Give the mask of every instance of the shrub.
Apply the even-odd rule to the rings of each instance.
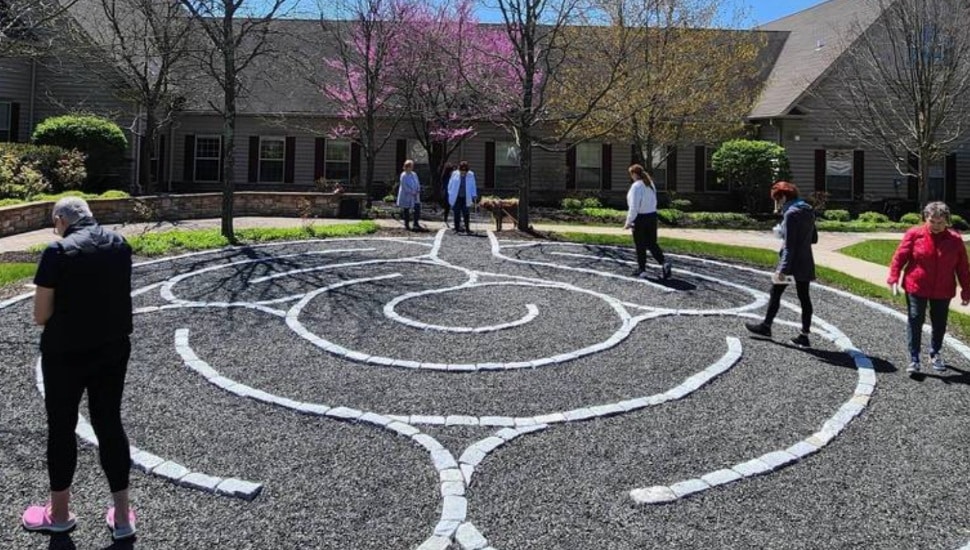
[[[86,164],[88,176],[84,186],[89,189],[103,190],[124,159],[128,144],[124,134],[118,125],[108,119],[87,115],[64,115],[46,119],[37,126],[32,137],[35,143],[43,145],[55,145],[71,149],[78,149],[87,155]]]
[[[389,195],[384,196],[382,200],[386,203],[393,203],[397,200],[393,194],[387,194]]]
[[[887,215],[877,212],[868,211],[862,213],[858,215],[857,221],[864,223],[872,223],[876,224],[881,223],[888,223],[891,221]]]
[[[582,214],[597,221],[611,223],[617,223],[621,224],[625,222],[627,214],[627,211],[605,208],[584,208],[580,210]]]
[[[24,204],[24,200],[17,199],[7,198],[9,199],[0,199],[0,207]]]
[[[964,219],[960,216],[955,214],[951,214],[951,225],[955,228],[961,231],[965,231],[970,227]]]
[[[23,143],[0,143],[0,155],[9,154],[18,158],[21,164],[31,164],[42,173],[54,192],[59,192],[63,190],[80,188],[86,177],[86,172],[84,164],[84,155],[80,151],[66,149],[56,146],[27,144]]]
[[[686,214],[687,219],[697,224],[714,225],[747,225],[757,223],[745,213],[725,212],[693,212]]]
[[[123,191],[117,190],[109,190],[96,197],[102,199],[115,199],[128,198],[130,197],[129,193]]]
[[[922,222],[922,217],[920,213],[912,212],[904,214],[900,218],[900,223],[906,223],[904,224],[914,225],[918,224]]]
[[[686,219],[686,215],[684,211],[676,208],[670,208],[668,209],[662,209],[658,210],[658,216],[659,220],[670,225],[679,225]]]
[[[770,187],[775,181],[791,178],[787,151],[778,144],[768,141],[739,139],[724,142],[712,156],[712,167],[718,175],[740,192],[749,213],[764,210],[769,198]]]
[[[679,210],[683,212],[686,211],[690,211],[692,208],[692,202],[688,199],[673,199],[670,203],[671,209]]]
[[[599,199],[595,197],[590,197],[582,199],[582,208],[586,209],[587,208],[602,208],[603,205]]]
[[[573,212],[581,210],[583,208],[583,204],[581,199],[567,197],[567,198],[562,199],[561,204],[562,209]]]
[[[24,161],[11,153],[2,153],[0,157],[0,198],[27,200],[41,193],[50,191],[50,183],[38,168],[38,162]]]
[[[843,222],[847,222],[851,220],[851,216],[848,210],[834,209],[836,210],[826,210],[822,212],[822,218],[827,220]]]

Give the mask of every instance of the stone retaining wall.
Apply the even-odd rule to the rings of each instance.
[[[130,223],[210,218],[220,218],[222,193],[204,193],[138,197],[117,199],[92,199],[89,203],[97,220],[102,223]],[[310,192],[237,192],[234,196],[234,215],[241,216],[304,217],[360,217],[364,209],[365,195],[361,193],[330,194]],[[51,210],[54,202],[40,202],[14,206],[0,207],[0,237],[51,227]]]

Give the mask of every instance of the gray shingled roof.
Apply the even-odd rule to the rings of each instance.
[[[773,31],[787,31],[789,36],[776,62],[765,87],[749,118],[756,119],[779,117],[788,115],[812,85],[816,83],[833,63],[857,37],[855,29],[868,27],[876,20],[879,10],[877,3],[869,0],[829,0],[816,6],[758,27],[758,30]]]

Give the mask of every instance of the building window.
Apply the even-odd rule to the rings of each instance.
[[[705,172],[704,179],[706,191],[721,192],[726,192],[730,190],[729,182],[719,179],[713,167],[713,158],[716,148],[710,147],[705,147]]]
[[[495,169],[495,183],[496,187],[515,187],[518,185],[520,158],[520,148],[513,142],[495,142],[495,157],[494,161]]]
[[[0,102],[0,142],[5,142],[10,141],[11,133],[11,104],[8,102]]]
[[[194,168],[195,172],[193,181],[202,182],[216,182],[220,181],[221,140],[221,136],[197,136],[195,146],[195,164]]]
[[[598,143],[581,143],[576,146],[576,187],[582,189],[600,189],[602,178],[602,146]]]
[[[327,181],[339,181],[345,184],[349,184],[351,169],[351,142],[346,140],[327,140],[326,144],[325,163],[325,174],[324,176]]]
[[[430,181],[430,173],[431,175],[428,150],[417,140],[407,140],[407,154],[406,158],[414,161],[414,171],[418,176],[420,181],[423,185],[427,185]]]
[[[945,186],[945,164],[942,160],[930,164],[927,184],[928,196],[931,201],[937,200],[941,201],[944,200]]]
[[[835,199],[852,200],[853,163],[853,151],[849,150],[826,150],[826,191],[831,199]]]
[[[651,159],[652,167],[651,176],[658,191],[667,189],[667,147],[663,146],[655,146],[652,152]]]
[[[258,181],[265,183],[282,183],[284,178],[285,146],[285,138],[281,137],[260,137],[259,146],[259,176]]]
[[[152,149],[151,147],[149,162],[150,180],[153,182],[159,182],[159,176],[160,146],[161,136],[156,136],[154,142]]]

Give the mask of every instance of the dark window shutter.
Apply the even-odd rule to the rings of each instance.
[[[314,155],[314,182],[325,177],[325,172],[326,164],[325,166],[326,139],[322,137],[315,138]]]
[[[9,133],[9,142],[17,142],[19,138],[19,114],[20,108],[19,103],[11,103],[10,108],[9,122],[10,126]]]
[[[853,154],[853,186],[852,195],[855,200],[864,200],[864,194],[865,190],[864,186],[865,180],[865,153],[861,150],[855,150]]]
[[[576,187],[576,148],[571,144],[567,146],[566,155],[567,174],[566,181],[566,190],[574,190]]]
[[[355,185],[359,184],[361,161],[361,148],[360,144],[356,142],[351,142],[351,156],[350,175],[351,181],[350,183]]]
[[[814,169],[814,186],[816,191],[825,191],[826,187],[826,150],[822,149],[815,150]]]
[[[495,152],[496,150],[494,141],[487,141],[485,144],[485,173],[484,188],[491,188],[495,187]]]
[[[631,165],[638,164],[640,159],[640,155],[636,144],[631,144],[630,155],[631,153],[630,162]]]
[[[695,192],[703,192],[705,189],[706,167],[706,147],[702,146],[695,146],[694,150],[695,158],[694,160]]]
[[[957,184],[957,161],[956,154],[950,154],[945,157],[945,167],[944,169],[945,181],[944,200],[951,203],[957,201]]]
[[[285,140],[284,165],[284,183],[294,183],[295,179],[295,161],[296,137],[286,137]]]
[[[919,196],[919,181],[916,175],[907,177],[907,198],[910,200],[918,200]],[[918,173],[920,169],[919,159],[915,154],[909,153],[907,159],[909,170],[914,174]]]
[[[601,165],[602,175],[601,183],[604,190],[610,190],[612,186],[612,144],[603,143],[602,146],[602,161]]]
[[[166,151],[166,135],[162,134],[158,136],[158,152],[156,156],[156,182],[162,182],[165,178],[165,170],[167,165],[166,158],[167,158]]]
[[[398,139],[396,143],[396,163],[395,174],[396,174],[403,170],[403,165],[407,158],[407,141],[402,139]]]
[[[677,189],[677,146],[667,146],[668,155],[666,160],[667,172],[667,181],[666,185],[668,190],[673,191]]]
[[[260,141],[259,136],[250,136],[249,140],[248,163],[248,182],[254,183],[259,181],[259,153]]]
[[[195,140],[195,135],[186,135],[184,145],[183,174],[182,180],[185,182],[190,182],[194,181]]]

